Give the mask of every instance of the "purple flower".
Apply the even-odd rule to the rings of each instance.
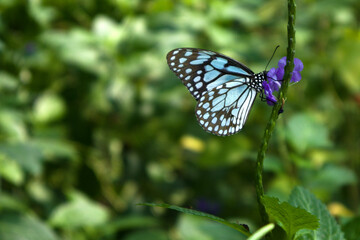
[[[279,60],[278,65],[279,68],[284,68],[286,64],[286,59],[287,59],[285,55],[284,57]]]
[[[268,83],[272,91],[278,91],[281,85],[282,77],[280,77],[281,75],[281,71],[279,71],[280,67],[279,69],[272,68],[272,70],[271,68],[267,74],[268,82]]]
[[[301,75],[300,73],[303,69],[303,64],[301,60],[297,58],[294,58],[294,69],[292,73],[292,76],[290,82],[297,82],[301,80]],[[278,63],[279,69],[282,69],[283,73],[286,63],[286,56],[282,58],[281,58]]]
[[[286,64],[286,57],[284,57],[279,60],[278,64],[278,68],[271,68],[267,73],[267,81],[263,81],[262,83],[268,106],[269,105],[274,105],[277,101],[276,97],[272,94],[274,91],[278,91],[280,88],[284,75],[285,68]],[[297,82],[301,80],[301,76],[300,72],[302,71],[304,66],[300,59],[296,58],[294,60],[294,70],[293,70],[290,82]]]
[[[297,71],[293,71],[292,76],[290,82],[294,82],[295,83],[301,80],[301,76],[300,72]]]
[[[264,91],[265,97],[266,95],[266,100],[268,105],[273,106],[277,101],[277,100],[275,96],[273,96],[271,87],[270,86],[266,81],[263,81],[262,84]]]
[[[304,67],[302,61],[300,59],[296,58],[294,58],[294,62],[295,68],[294,66],[294,71],[298,71],[298,72],[302,71]]]

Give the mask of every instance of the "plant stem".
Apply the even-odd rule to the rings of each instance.
[[[288,0],[288,27],[287,25],[288,33],[287,62],[285,69],[284,80],[281,86],[278,97],[279,101],[274,106],[269,120],[265,130],[263,140],[258,153],[256,165],[256,187],[257,199],[260,213],[261,217],[262,225],[265,225],[269,223],[269,217],[266,212],[262,200],[264,193],[263,183],[262,179],[263,165],[265,154],[267,150],[269,141],[279,115],[279,111],[282,106],[282,100],[286,99],[287,91],[292,72],[294,67],[295,43],[295,27],[296,7],[295,0]]]

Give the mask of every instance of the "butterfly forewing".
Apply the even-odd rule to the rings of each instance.
[[[262,89],[262,83],[265,79],[265,73],[254,74],[251,70],[244,65],[230,58],[218,53],[206,50],[190,48],[179,48],[169,52],[167,56],[167,61],[170,68],[181,80],[198,102],[196,109],[196,116],[201,126],[208,132],[221,136],[231,135],[241,130],[244,125],[256,96]]]
[[[212,51],[190,48],[178,48],[180,49],[175,49],[169,52],[167,56],[167,61],[170,68],[181,80],[195,98],[197,100],[199,99],[203,92],[208,91],[218,86],[227,82],[243,76],[250,76],[254,74],[252,71],[242,64],[221,54]]]

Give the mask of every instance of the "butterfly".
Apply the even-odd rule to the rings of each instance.
[[[196,100],[197,104],[195,112],[198,121],[204,130],[213,134],[220,136],[227,136],[235,134],[242,129],[246,121],[251,108],[258,93],[263,91],[262,82],[267,80],[266,71],[255,74],[254,72],[240,62],[218,53],[212,51],[194,48],[180,48],[170,51],[167,55],[167,62],[170,68],[182,81]]]

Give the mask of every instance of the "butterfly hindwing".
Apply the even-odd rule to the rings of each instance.
[[[221,85],[207,92],[203,93],[198,102],[196,109],[196,115],[199,122],[203,129],[213,134],[221,136],[226,136],[234,134],[241,130],[244,125],[250,110],[257,94],[257,91],[248,85],[249,79],[247,78],[239,78]]]
[[[197,101],[203,93],[227,82],[242,77],[248,77],[254,74],[251,70],[244,65],[230,58],[218,53],[206,50],[190,48],[178,48],[180,49],[175,49],[169,52],[167,56],[167,61],[170,68],[182,81]]]

